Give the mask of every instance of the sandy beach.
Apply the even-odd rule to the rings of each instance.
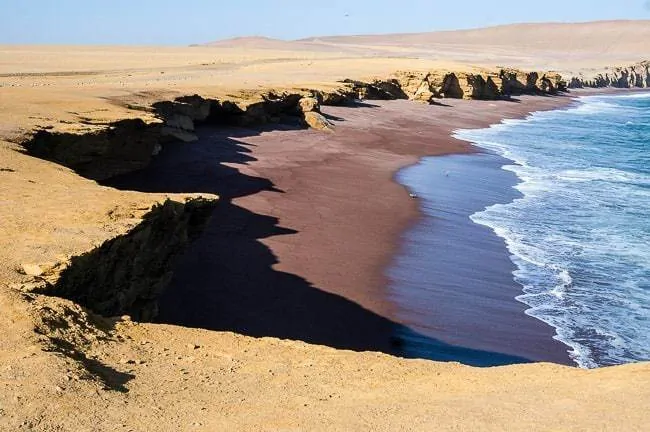
[[[372,80],[402,70],[483,71],[501,61],[525,68],[554,62],[578,73],[592,74],[614,63],[640,60],[638,40],[620,41],[623,50],[595,60],[593,56],[569,64],[553,50],[528,44],[529,54],[517,61],[516,50],[503,52],[501,32],[487,54],[476,40],[456,52],[457,41],[443,39],[418,44],[411,40],[393,46],[379,39],[287,43],[254,50],[232,40],[223,45],[179,48],[4,47],[0,70],[0,306],[5,317],[0,330],[0,427],[9,430],[268,430],[428,430],[628,429],[641,431],[647,422],[648,387],[642,385],[650,372],[646,363],[587,371],[560,364],[541,363],[480,369],[460,364],[467,349],[494,352],[501,359],[491,365],[536,361],[566,362],[549,326],[522,314],[524,306],[514,301],[515,285],[498,298],[494,323],[512,332],[503,339],[474,331],[459,309],[449,308],[438,322],[465,332],[457,335],[419,327],[392,296],[389,269],[404,246],[404,234],[421,222],[420,204],[397,180],[397,172],[424,157],[475,153],[475,148],[450,136],[458,128],[476,128],[572,104],[572,96],[522,96],[509,101],[444,99],[431,105],[405,100],[366,100],[353,106],[322,106],[322,113],[335,125],[331,131],[316,131],[296,123],[237,126],[197,125],[198,142],[168,142],[144,169],[95,181],[62,164],[27,155],[23,144],[39,129],[53,133],[102,134],[117,120],[140,119],[146,125],[160,125],[162,118],[150,107],[156,102],[194,94],[247,106],[260,101],[263,92],[332,91],[345,78]],[[138,322],[128,317],[102,317],[72,301],[42,294],[41,279],[56,285],[62,268],[80,266],[74,258],[90,253],[90,262],[104,263],[99,246],[120,238],[133,251],[131,233],[148,233],[146,216],[154,205],[171,198],[182,208],[187,198],[216,199],[213,216],[201,234],[161,277],[171,280],[158,300],[156,323]],[[460,356],[430,361],[404,347],[404,331],[414,332],[429,344],[464,349]],[[507,253],[490,242],[490,260],[508,272]],[[610,34],[626,35],[625,24],[607,23]],[[441,56],[420,55],[447,44]],[[140,249],[138,259],[152,251]]]
[[[228,330],[252,336],[272,336],[349,349],[398,352],[392,344],[396,326],[409,323],[398,320],[386,290],[386,268],[396,252],[402,231],[419,217],[418,204],[403,187],[392,180],[397,170],[423,156],[475,151],[468,144],[451,138],[451,132],[458,128],[486,126],[503,118],[521,117],[532,111],[559,107],[571,102],[569,97],[541,98],[527,97],[518,102],[493,102],[457,101],[441,106],[429,106],[400,101],[387,102],[371,101],[353,108],[328,107],[323,111],[335,121],[336,131],[331,134],[300,130],[205,129],[198,143],[168,149],[145,170],[110,180],[107,184],[120,189],[162,193],[215,193],[226,201],[214,216],[213,224],[183,259],[161,301],[161,322],[218,330]],[[550,330],[530,317],[526,320],[553,345]]]

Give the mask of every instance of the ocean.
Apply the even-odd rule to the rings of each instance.
[[[509,160],[501,169],[516,174],[518,195],[514,199],[490,205],[470,215],[471,222],[490,229],[505,242],[514,266],[512,277],[522,291],[515,299],[526,306],[525,313],[551,326],[555,332],[554,338],[567,346],[571,359],[581,367],[588,368],[650,360],[650,94],[639,93],[625,96],[591,96],[579,98],[576,104],[567,109],[535,113],[523,120],[509,120],[486,129],[456,131],[455,137],[474,143]]]

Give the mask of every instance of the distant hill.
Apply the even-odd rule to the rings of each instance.
[[[487,50],[499,61],[508,59],[515,61],[523,55],[532,57],[552,55],[556,59],[565,58],[574,61],[601,55],[613,60],[629,61],[650,58],[650,20],[580,22],[576,23],[531,23],[506,25],[476,29],[419,33],[336,36],[313,37],[292,41],[287,41],[256,36],[236,38],[208,43],[203,46],[284,50],[335,51],[379,53],[403,56],[429,57],[436,53],[439,58],[459,58],[469,61],[478,56],[483,57]]]
[[[352,44],[357,45],[415,46],[422,47],[440,45],[475,45],[502,46],[508,48],[529,48],[539,50],[548,50],[571,51],[586,50],[591,52],[615,50],[621,52],[645,53],[650,57],[650,20],[636,20],[634,21],[604,21],[580,23],[534,23],[506,25],[476,29],[405,34],[341,36],[310,38],[301,40],[301,42],[344,45]]]
[[[205,46],[224,48],[258,49],[287,51],[306,50],[315,51],[321,51],[325,48],[328,51],[337,49],[335,47],[323,47],[322,44],[316,44],[310,41],[288,41],[260,36],[251,36],[247,37],[240,37],[216,41],[200,45]]]

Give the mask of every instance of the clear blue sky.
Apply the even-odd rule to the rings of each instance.
[[[539,2],[528,2],[520,0],[327,0],[318,1],[298,0],[28,0],[0,0],[0,43],[59,44],[135,44],[180,45],[206,42],[235,36],[258,35],[286,39],[323,35],[413,32],[469,28],[518,22],[567,21],[582,21],[616,19],[650,19],[650,0],[543,0]]]

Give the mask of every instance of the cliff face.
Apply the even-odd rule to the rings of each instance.
[[[630,66],[616,68],[590,76],[586,76],[582,74],[572,77],[569,81],[568,88],[603,88],[607,87],[622,88],[650,88],[650,61],[643,61]]]
[[[48,294],[66,298],[105,316],[117,316],[127,314],[138,320],[149,321],[157,316],[157,299],[171,280],[173,264],[191,242],[199,237],[208,221],[216,204],[216,200],[194,199],[183,203],[171,201],[155,206],[131,232],[108,241],[88,253],[72,258],[69,266],[62,271],[57,282],[45,290]]]
[[[452,72],[443,73],[439,71],[419,72],[396,72],[397,80],[409,99],[427,102],[431,102],[432,98],[447,98],[493,100],[524,94],[553,94],[566,90],[566,83],[559,74],[551,72],[526,72],[514,69],[503,69],[496,71],[487,71],[480,73]]]
[[[271,123],[291,123],[319,129],[330,129],[334,127],[320,112],[320,105],[348,105],[363,100],[409,99],[434,104],[436,98],[456,98],[494,100],[520,94],[551,94],[563,88],[563,81],[556,75],[506,69],[495,72],[473,73],[439,71],[398,73],[387,79],[376,79],[371,81],[345,80],[331,90],[306,89],[280,93],[269,92],[253,94],[248,103],[205,98],[196,94],[153,103],[148,109],[157,119],[149,124],[140,119],[124,120],[108,124],[105,129],[84,134],[58,133],[43,129],[22,145],[27,153],[69,167],[84,177],[99,181],[144,168],[171,141],[196,141],[195,127],[203,124],[248,126]],[[184,203],[168,202],[153,209],[138,227],[127,234],[109,241],[96,249],[73,259],[68,267],[60,273],[60,278],[48,288],[48,293],[70,299],[100,314],[109,316],[128,314],[139,320],[149,321],[157,316],[157,298],[169,283],[174,260],[201,232],[215,205],[212,201],[197,200]]]
[[[102,180],[117,175],[143,168],[148,165],[153,155],[157,154],[161,148],[160,141],[161,129],[159,124],[147,124],[139,119],[126,119],[114,123],[104,130],[83,135],[68,133],[53,133],[47,130],[40,130],[30,140],[23,144],[26,152],[33,156],[52,161],[71,168],[82,176],[96,180]]]

